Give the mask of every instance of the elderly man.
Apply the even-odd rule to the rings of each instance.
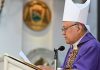
[[[65,60],[62,66],[62,70],[100,70],[100,44],[93,36],[90,32],[89,30],[89,26],[87,24],[86,26],[88,14],[90,2],[90,0],[86,0],[85,2],[80,4],[81,3],[77,3],[72,0],[65,0],[65,4],[63,18],[63,25],[62,29],[65,40],[67,44],[70,44],[70,47],[65,58]],[[48,70],[50,70],[50,68],[45,69]]]
[[[86,24],[89,8],[90,0],[88,0],[83,4],[75,3],[71,0],[65,0],[65,5],[63,19],[63,27],[62,29],[65,40],[67,44],[70,44],[70,47],[67,54],[63,65],[62,66],[63,70],[100,70],[100,54],[99,56],[100,50],[100,44],[93,36],[88,30],[89,25],[88,28]]]

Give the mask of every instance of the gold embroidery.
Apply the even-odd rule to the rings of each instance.
[[[77,49],[73,49],[70,54],[69,53],[68,60],[66,66],[66,68],[69,68],[66,70],[72,70],[72,66],[75,59],[77,55],[78,51]]]

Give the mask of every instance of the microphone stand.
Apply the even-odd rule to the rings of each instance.
[[[54,48],[55,55],[54,56],[55,66],[55,70],[57,70],[58,64],[58,49],[56,49]]]

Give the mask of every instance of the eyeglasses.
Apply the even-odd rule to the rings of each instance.
[[[66,28],[62,28],[62,31],[66,31],[67,30],[73,26],[77,25],[78,24],[74,24]]]

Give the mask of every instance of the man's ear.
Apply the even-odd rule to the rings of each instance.
[[[81,28],[79,26],[78,23],[75,27],[77,31]]]
[[[77,25],[77,30],[80,31],[82,30],[82,25],[80,24]]]

